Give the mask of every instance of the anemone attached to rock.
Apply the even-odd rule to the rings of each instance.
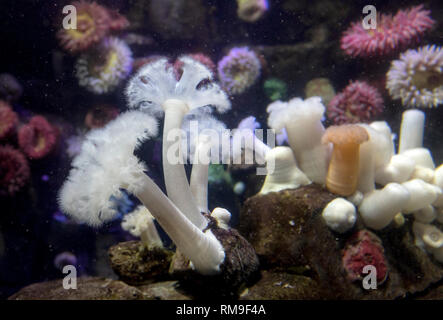
[[[360,145],[369,140],[369,135],[365,129],[357,125],[329,126],[322,138],[322,143],[333,143],[333,148],[328,170],[326,181],[326,187],[330,192],[345,196],[351,195],[357,190],[359,173],[359,165]]]
[[[289,147],[279,146],[269,150],[265,155],[267,175],[259,194],[266,194],[270,192],[278,192],[285,189],[295,189],[303,185],[307,185],[311,183],[311,180],[297,167],[293,152]]]
[[[205,66],[192,58],[184,56],[178,59],[180,67],[180,76],[177,80],[177,73],[167,59],[159,59],[142,67],[130,80],[126,90],[126,94],[130,108],[138,109],[158,117],[164,115],[163,140],[163,166],[166,188],[168,196],[172,201],[198,228],[202,229],[206,227],[208,221],[202,216],[190,189],[184,168],[181,131],[183,120],[188,113],[197,108],[212,106],[219,112],[225,112],[231,107],[227,96],[214,81],[212,72]]]
[[[320,97],[312,97],[305,100],[298,98],[294,98],[287,102],[277,101],[272,103],[267,107],[268,117],[268,125],[279,133],[284,129],[286,130],[289,144],[294,153],[296,161],[301,170],[307,175],[310,180],[321,184],[325,183],[327,167],[327,163],[329,155],[329,146],[322,144],[321,140],[325,129],[322,123],[325,110]]]
[[[347,87],[330,101],[327,108],[327,117],[336,125],[349,123],[368,122],[378,115],[380,115],[384,108],[382,96],[375,87],[373,87],[363,81],[351,81]]]
[[[400,55],[400,59],[392,61],[391,67],[387,74],[387,80],[386,87],[393,99],[401,99],[403,105],[407,107],[422,107],[430,108],[439,106],[443,101],[443,48],[433,45],[431,46],[426,46],[416,49],[408,50]]]
[[[146,139],[157,134],[157,122],[151,115],[138,111],[131,111],[123,114],[101,129],[92,130],[87,136],[81,152],[73,161],[71,171],[67,180],[61,189],[59,197],[61,207],[63,211],[77,219],[94,226],[99,226],[108,221],[112,220],[118,213],[112,201],[113,197],[118,197],[124,189],[135,195],[148,210],[176,245],[181,254],[190,260],[190,266],[203,275],[216,275],[221,274],[221,280],[226,279],[225,272],[231,281],[233,274],[237,284],[245,280],[258,270],[258,260],[252,247],[235,232],[218,228],[213,224],[204,230],[197,227],[160,189],[145,172],[147,167],[134,155],[134,150]],[[239,244],[244,250],[239,250]],[[230,244],[235,241],[234,247]],[[241,261],[232,262],[237,259]]]
[[[45,157],[53,151],[57,142],[57,136],[58,134],[55,128],[47,121],[45,117],[39,115],[31,118],[29,122],[20,128],[18,134],[18,142],[20,147],[27,156],[32,159],[40,159]]]
[[[405,10],[399,10],[394,16],[387,14],[379,14],[377,17],[377,24],[375,29],[367,28],[363,26],[361,21],[354,22],[344,33],[341,39],[341,48],[349,55],[355,57],[367,57],[382,56],[390,54],[411,44],[417,43],[421,36],[433,26],[435,22],[430,16],[430,10],[423,10],[423,5],[419,5]]]
[[[132,111],[123,114],[103,128],[91,131],[87,136],[81,152],[73,161],[71,171],[60,192],[60,203],[62,210],[76,219],[94,226],[99,226],[108,221],[112,220],[118,213],[112,199],[120,196],[123,188],[138,197],[158,221],[183,254],[190,258],[196,269],[203,273],[216,273],[224,259],[224,252],[222,246],[210,231],[204,233],[192,224],[163,193],[158,187],[145,173],[146,167],[133,153],[140,143],[157,134],[157,124],[154,118],[139,111]]]
[[[69,52],[76,53],[83,51],[92,47],[97,44],[112,31],[117,31],[127,27],[130,23],[116,11],[111,10],[95,2],[81,1],[73,2],[72,4],[76,9],[76,14],[77,28],[62,28],[57,33],[57,38],[59,39],[61,46]]]
[[[132,52],[125,42],[115,37],[110,37],[104,39],[99,45],[91,50],[84,53],[77,59],[76,66],[76,76],[79,82],[79,85],[96,94],[102,94],[110,92],[122,82],[128,76],[132,69]]]
[[[163,244],[155,225],[154,218],[147,208],[141,205],[137,207],[134,211],[125,215],[122,221],[121,225],[123,229],[129,232],[136,237],[140,237],[145,246],[150,249],[157,247],[162,249]]]
[[[221,59],[218,63],[217,70],[218,68],[218,74],[222,87],[227,90],[230,94],[236,95],[244,92],[256,82],[260,75],[261,65],[260,61],[255,52],[246,47],[232,48],[228,54]]]

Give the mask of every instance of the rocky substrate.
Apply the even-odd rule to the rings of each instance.
[[[285,298],[290,299],[320,298],[325,299],[395,299],[418,295],[443,278],[443,266],[415,245],[409,220],[401,227],[390,226],[380,231],[367,231],[361,221],[357,221],[355,227],[345,234],[339,234],[332,231],[327,227],[321,215],[323,208],[335,196],[317,185],[313,184],[302,188],[255,196],[248,199],[243,207],[239,230],[254,247],[261,261],[262,271],[266,270],[267,275],[250,290],[254,299],[260,296],[257,289],[270,281],[266,278],[285,275],[287,284]],[[382,258],[376,256],[374,264],[386,266],[387,272],[384,282],[380,281],[376,290],[367,290],[363,288],[361,279],[356,279],[346,269],[347,265],[343,258],[346,251],[353,246],[354,251],[362,250],[364,254],[372,256],[372,252],[365,247],[355,249],[357,241],[351,241],[363,232],[378,240],[373,245],[374,249],[381,244]],[[264,289],[261,293],[261,298],[273,298],[271,293]],[[306,278],[311,281],[310,286],[311,290],[306,291]]]
[[[403,298],[424,299],[443,299],[443,266],[414,244],[410,220],[402,226],[391,225],[380,231],[367,230],[359,219],[353,229],[344,234],[335,233],[326,226],[321,215],[323,207],[336,196],[317,185],[313,184],[298,189],[253,196],[245,202],[240,218],[239,233],[253,245],[260,261],[260,275],[251,282],[237,283],[234,291],[229,293],[229,297],[245,300],[274,299],[399,299]],[[61,279],[31,285],[14,294],[10,299],[168,299],[174,300],[208,298],[214,285],[214,281],[196,274],[187,266],[184,258],[164,249],[147,250],[139,241],[129,241],[110,247],[109,254],[112,268],[122,281],[102,278],[79,278],[77,290],[63,290]],[[379,276],[377,289],[364,289],[357,270],[361,261],[375,265]],[[348,260],[360,254],[362,259]]]

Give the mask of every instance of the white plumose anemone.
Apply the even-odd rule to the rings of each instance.
[[[224,159],[230,156],[230,134],[223,122],[217,120],[209,112],[196,112],[185,117],[182,127],[183,133],[186,137],[182,139],[182,149],[185,150],[184,157],[189,159],[192,164],[192,171],[190,179],[190,188],[198,207],[201,212],[209,213],[208,204],[208,182],[209,166],[211,163],[218,164],[223,163]]]
[[[132,193],[136,193],[143,185],[143,178],[141,174],[146,170],[145,165],[132,153],[142,141],[157,134],[157,123],[154,118],[141,112],[126,112],[103,128],[92,130],[86,136],[80,152],[73,160],[70,173],[60,192],[60,203],[63,211],[80,221],[84,221],[93,226],[97,226],[113,219],[118,212],[111,197],[120,198],[122,194],[121,188],[123,187]]]
[[[386,86],[391,96],[395,99],[401,99],[404,106],[411,107],[436,107],[443,102],[443,48],[433,45],[431,46],[425,46],[418,49],[411,49],[401,54],[400,59],[392,62],[391,67],[387,74],[387,81]]]
[[[155,226],[154,218],[147,208],[143,206],[138,206],[134,211],[130,213],[125,215],[123,219],[121,224],[122,228],[130,233],[136,237],[140,237],[142,242],[150,249],[155,248],[162,248],[163,244],[161,239]]]
[[[111,198],[120,195],[120,189],[125,189],[135,195],[151,213],[183,254],[190,259],[196,270],[203,274],[212,274],[220,272],[220,266],[225,258],[225,253],[222,245],[210,230],[204,232],[197,227],[181,212],[149,177],[145,174],[146,168],[133,153],[135,149],[141,141],[156,134],[156,121],[150,115],[137,111],[124,113],[102,129],[95,130],[88,134],[80,154],[74,159],[69,177],[62,188],[59,196],[61,208],[68,214],[93,226],[98,226],[114,218],[118,211],[113,208]]]
[[[227,96],[214,81],[212,72],[202,64],[188,57],[184,56],[179,58],[182,72],[180,79],[176,79],[176,73],[166,59],[160,59],[146,65],[139,70],[129,82],[126,93],[130,108],[136,108],[157,116],[164,114],[163,140],[163,166],[166,188],[168,196],[172,201],[198,228],[203,229],[207,226],[207,220],[202,216],[189,186],[183,163],[183,153],[181,149],[181,135],[177,134],[182,125],[183,119],[191,110],[212,105],[219,112],[224,112],[230,109],[230,102]],[[174,148],[178,145],[178,156],[172,160],[169,152],[170,148]]]
[[[287,134],[289,144],[295,155],[296,162],[302,171],[313,181],[321,184],[325,183],[327,169],[327,165],[330,149],[329,145],[322,144],[321,140],[325,130],[322,121],[324,115],[325,109],[320,97],[312,97],[305,100],[298,98],[294,98],[287,102],[278,101],[274,102],[267,107],[268,116],[268,126],[280,133],[285,127]]]

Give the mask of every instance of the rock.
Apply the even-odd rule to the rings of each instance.
[[[211,16],[208,11],[208,7],[204,4],[202,0],[187,1],[179,0],[151,0],[149,7],[148,17],[144,17],[152,27],[154,32],[159,33],[164,40],[195,40],[198,33],[198,39],[203,40],[205,39],[210,40],[210,26],[207,20]]]
[[[317,297],[324,299],[390,299],[399,298],[425,291],[430,286],[443,278],[443,267],[429,255],[414,244],[410,223],[406,223],[402,228],[388,227],[381,231],[374,232],[381,240],[384,251],[388,273],[387,281],[379,284],[376,290],[364,290],[361,281],[352,281],[343,266],[342,258],[346,242],[355,231],[363,230],[362,222],[358,220],[353,230],[344,234],[336,234],[327,227],[321,216],[322,208],[336,196],[314,183],[309,186],[251,197],[246,201],[240,217],[239,230],[254,247],[260,259],[262,269],[273,273],[272,277],[282,277],[287,280],[288,274],[303,276],[310,279],[313,292],[307,291],[289,293],[288,298],[293,295],[298,299],[305,299],[301,295],[306,294],[306,298]],[[266,288],[270,288],[266,276],[248,291],[265,295]],[[294,283],[301,279],[291,278]],[[268,294],[274,294],[272,290]]]
[[[381,238],[389,264],[390,272],[388,279],[388,285],[394,290],[399,291],[398,294],[404,296],[412,294],[418,294],[426,290],[435,283],[439,281],[443,278],[443,264],[439,263],[430,255],[415,245],[414,236],[412,232],[412,221],[408,220],[402,228],[397,228],[390,226],[382,230],[375,233]]]
[[[419,300],[443,300],[443,281],[440,281],[439,283],[433,286],[427,290],[423,293],[414,297],[415,298]]]
[[[335,238],[321,218],[321,213],[325,205],[336,197],[317,185],[313,184],[308,186],[292,190],[285,190],[280,192],[254,196],[248,199],[245,203],[240,216],[239,230],[254,247],[265,269],[272,268],[282,270],[303,264],[307,259],[301,260],[300,250],[314,240],[332,242],[335,246]]]
[[[77,279],[77,289],[63,289],[63,280],[61,279],[33,284],[22,289],[10,297],[9,300],[136,300],[143,299],[143,295],[141,291],[134,287],[128,285],[123,282],[105,278],[95,277],[86,277]]]
[[[176,281],[164,281],[162,282],[154,283],[146,285],[143,285],[137,288],[143,293],[144,299],[155,300],[191,300],[193,297],[181,289],[179,283]]]
[[[156,281],[169,278],[169,268],[174,252],[166,249],[157,248],[153,249],[147,249],[145,245],[139,241],[130,241],[126,242],[120,243],[109,248],[109,256],[112,268],[119,277],[122,280],[130,284],[142,284],[148,282]]]
[[[240,300],[276,300],[317,299],[321,299],[322,297],[320,293],[318,284],[310,278],[305,276],[287,273],[282,272],[282,273],[263,271],[261,279],[252,287],[245,290],[240,296]]]
[[[259,262],[253,247],[234,229],[227,230],[216,227],[211,227],[211,231],[221,243],[225,250],[225,258],[220,267],[220,273],[216,275],[202,275],[191,269],[188,259],[179,253],[175,257],[171,267],[172,276],[180,279],[180,282],[184,289],[197,297],[205,298],[209,296],[214,297],[218,296],[236,298],[243,287],[252,285],[258,278],[259,272]]]
[[[300,42],[291,45],[258,46],[252,47],[258,54],[262,55],[265,60],[268,67],[267,70],[268,77],[275,77],[288,83],[288,85],[295,84],[298,92],[303,92],[305,83],[314,78],[321,76],[328,76],[325,72],[330,64],[334,63],[331,59],[333,56],[333,44],[329,39],[329,32],[325,25],[319,25],[311,31],[311,39],[304,42]],[[291,69],[291,73],[286,71]]]
[[[63,288],[62,279],[38,283],[30,285],[22,289],[10,297],[9,300],[189,300],[193,298],[181,290],[177,281],[165,281],[144,285],[137,287],[128,285],[124,282],[106,278],[96,277],[86,277],[77,279],[77,289],[67,290]]]

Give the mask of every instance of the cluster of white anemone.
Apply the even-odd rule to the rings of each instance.
[[[414,219],[413,229],[418,244],[436,257],[439,261],[443,261],[443,233],[432,223],[437,222],[443,223],[443,165],[436,168],[430,151],[423,147],[423,138],[425,118],[423,111],[413,110],[404,111],[401,126],[398,153],[395,152],[394,135],[386,122],[380,121],[369,124],[356,124],[365,134],[365,138],[356,149],[357,154],[355,168],[356,182],[355,190],[351,194],[339,196],[330,202],[324,209],[322,215],[327,225],[336,232],[343,233],[353,228],[359,213],[366,227],[379,231],[392,223],[404,223],[406,215]],[[270,192],[299,187],[314,182],[328,187],[328,177],[332,166],[339,165],[339,171],[351,174],[348,168],[344,168],[343,163],[333,163],[333,151],[337,146],[328,142],[322,122],[325,109],[318,97],[314,97],[304,100],[297,98],[285,102],[277,101],[268,106],[268,125],[278,131],[286,128],[290,147],[282,147],[268,148],[263,155],[268,164],[272,158],[273,170],[267,177],[260,193],[265,194]],[[337,173],[335,178],[341,179]]]
[[[191,265],[201,274],[213,274],[219,272],[225,257],[223,246],[208,227],[209,220],[199,210],[204,207],[207,213],[205,201],[201,195],[192,194],[196,190],[202,190],[208,186],[190,187],[182,162],[171,163],[168,158],[168,151],[174,142],[170,134],[180,129],[185,116],[195,109],[213,105],[220,113],[230,109],[230,103],[226,95],[213,80],[212,74],[205,66],[185,56],[179,59],[182,66],[182,76],[178,81],[172,68],[166,59],[160,59],[141,68],[129,82],[126,92],[130,109],[138,109],[126,112],[115,119],[102,129],[93,130],[86,136],[80,154],[74,158],[70,174],[60,192],[60,205],[64,212],[81,221],[96,227],[115,218],[117,211],[112,199],[120,197],[122,188],[136,196],[152,215],[176,245],[178,250],[191,261]],[[134,150],[146,139],[154,137],[157,133],[157,117],[164,115],[163,136],[163,168],[167,197],[146,173],[147,168],[134,154]],[[135,235],[139,235],[149,246],[161,244],[146,210],[138,210],[124,220],[123,227]],[[212,216],[218,221],[220,226],[226,228],[230,215],[227,210],[215,208]],[[202,177],[204,169],[193,168],[192,176]],[[194,178],[195,183],[207,184],[207,179]],[[182,157],[180,137],[178,135],[178,154]]]

